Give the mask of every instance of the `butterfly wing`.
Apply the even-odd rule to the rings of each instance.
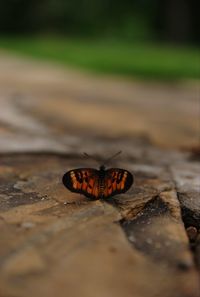
[[[104,197],[106,198],[122,193],[126,192],[131,186],[133,184],[134,178],[133,180],[133,176],[129,171],[122,169],[116,168],[113,168],[106,170],[105,178],[105,182]]]
[[[83,194],[87,197],[93,199],[98,199],[99,195],[99,171],[91,168],[81,168],[79,169],[75,169],[71,170],[64,174],[63,179],[63,183],[70,191],[78,193]]]

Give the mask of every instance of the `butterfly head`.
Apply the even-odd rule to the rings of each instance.
[[[114,158],[120,154],[121,154],[121,151],[118,152],[112,156],[105,160],[104,159],[103,166],[102,164],[99,168],[100,171],[105,171],[105,165],[109,165],[107,164]],[[97,161],[97,159],[93,156],[88,155],[87,153],[83,153],[84,156],[88,158],[91,158]]]

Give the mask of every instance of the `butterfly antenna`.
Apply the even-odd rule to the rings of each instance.
[[[118,152],[112,156],[110,157],[106,160],[105,160],[103,165],[107,164],[113,159],[122,153],[122,151],[120,151]]]
[[[84,151],[83,156],[89,159],[95,160],[98,164],[99,163],[97,159],[93,156],[90,155],[85,152]]]

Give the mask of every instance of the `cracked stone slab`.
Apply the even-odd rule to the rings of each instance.
[[[135,184],[127,194],[116,196],[116,200],[104,201],[89,201],[83,196],[68,192],[61,183],[62,174],[70,168],[87,164],[93,166],[91,161],[70,157],[51,155],[26,155],[1,157],[1,163],[2,167],[0,171],[1,184],[4,191],[4,202],[9,201],[6,206],[0,208],[0,289],[1,295],[5,297],[46,296],[66,296],[66,293],[73,297],[80,296],[105,296],[125,296],[153,297],[157,295],[167,297],[199,297],[199,283],[198,276],[193,258],[189,248],[189,244],[181,217],[181,211],[175,188],[174,181],[165,165],[135,164],[135,170],[129,168],[135,176]],[[116,160],[116,166],[128,167],[128,161]],[[23,202],[19,199],[23,193]]]
[[[186,150],[180,151],[178,146],[197,145],[197,124],[198,114],[195,85],[158,85],[95,77],[53,67],[49,65],[16,58],[4,57],[0,57],[0,88],[0,235],[0,297],[50,297],[59,296],[108,297],[113,296],[136,297],[199,297],[200,240],[199,235],[199,166],[198,159],[191,158],[190,152]],[[126,193],[108,201],[90,201],[83,196],[69,192],[62,184],[62,176],[69,169],[81,167],[97,167],[107,158],[120,149],[124,153],[111,166],[125,168],[133,173],[135,178],[134,186]],[[98,162],[82,158],[82,152],[87,152],[96,158]],[[155,142],[162,145],[163,149],[154,146]]]
[[[191,225],[197,227],[199,230],[200,226],[200,166],[199,162],[182,162],[182,163],[171,166],[171,169],[176,186],[178,193],[179,200],[182,208],[183,216],[184,221],[187,227]]]

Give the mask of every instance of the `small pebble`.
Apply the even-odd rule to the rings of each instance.
[[[195,241],[197,237],[198,233],[197,228],[193,226],[191,226],[186,229],[187,233],[188,236],[190,241]]]

